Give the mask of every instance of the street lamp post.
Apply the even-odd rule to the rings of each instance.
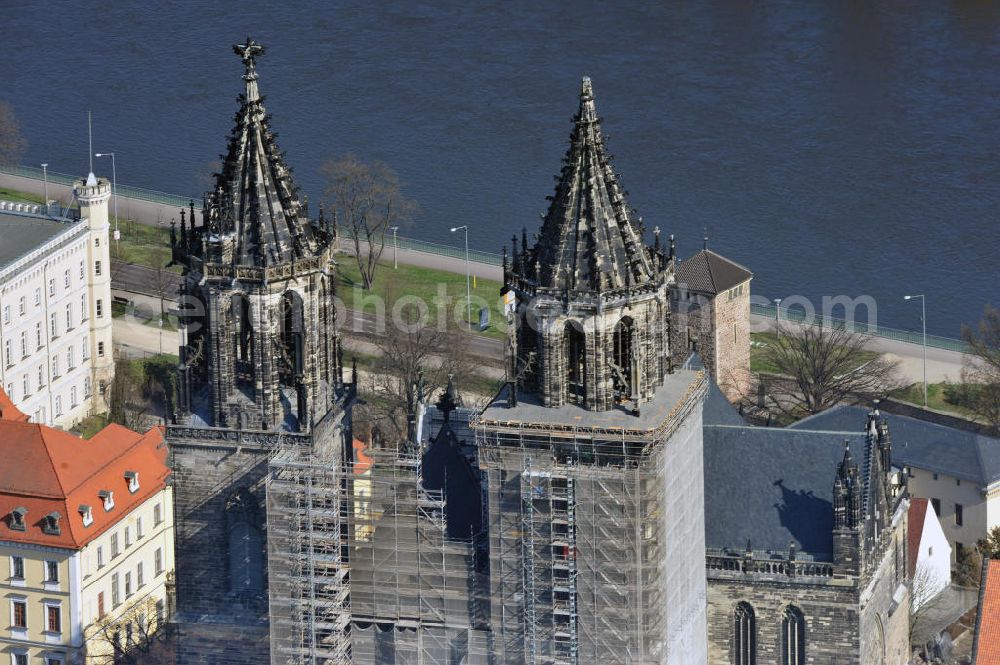
[[[921,311],[922,330],[923,346],[923,389],[924,405],[926,409],[928,405],[927,361],[927,348],[926,325],[926,303],[924,294],[917,294],[913,295],[908,295],[904,296],[904,300],[920,299],[922,308]]]
[[[465,233],[465,257],[467,286],[467,310],[468,322],[470,329],[472,328],[471,305],[471,286],[469,264],[468,237],[468,229],[467,225],[456,227],[454,227],[449,230],[453,233],[463,229]]]
[[[41,166],[43,170],[43,186],[45,209],[46,215],[50,214],[49,213],[49,200],[47,186],[47,163],[42,163]]]
[[[101,157],[110,156],[112,161],[113,175],[113,191],[114,205],[115,225],[114,234],[113,236],[116,242],[116,255],[120,254],[118,242],[120,238],[120,233],[119,229],[117,201],[116,176],[115,152],[111,152],[109,153],[96,153],[95,156],[99,158]]]
[[[393,249],[394,269],[398,269],[397,248],[398,250],[397,237],[398,226],[394,226],[389,228],[393,234]]]
[[[776,322],[780,320],[780,303],[783,298],[774,298],[775,308],[775,312]]]

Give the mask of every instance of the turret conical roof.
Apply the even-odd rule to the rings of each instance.
[[[285,163],[269,125],[269,118],[259,91],[255,60],[264,53],[264,47],[248,37],[246,43],[233,46],[245,65],[245,92],[239,97],[240,105],[221,172],[216,175],[216,190],[207,196],[209,232],[235,235],[233,262],[240,265],[268,266],[311,256],[319,247],[292,179],[291,171]]]
[[[632,219],[630,210],[606,149],[597,113],[590,78],[582,79],[579,111],[576,117],[570,145],[558,183],[532,256],[540,270],[538,285],[565,291],[611,290],[636,285],[654,278],[656,271],[638,225]]]

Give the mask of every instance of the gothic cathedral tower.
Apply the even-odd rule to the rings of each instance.
[[[228,640],[240,644],[241,663],[268,663],[268,578],[267,553],[270,541],[265,502],[265,481],[269,460],[288,446],[328,461],[333,470],[342,462],[345,442],[350,440],[350,403],[354,386],[343,383],[339,339],[335,328],[333,230],[323,219],[311,219],[275,140],[259,89],[256,62],[265,49],[250,39],[234,48],[244,64],[244,89],[224,160],[213,190],[205,195],[199,221],[193,207],[181,213],[181,227],[172,229],[173,261],[183,266],[176,421],[166,429],[175,486],[177,589],[181,662],[217,662],[219,645]]]
[[[707,386],[704,374],[671,367],[668,327],[673,261],[659,247],[658,232],[653,247],[646,245],[641,219],[633,216],[606,150],[590,79],[584,78],[569,149],[536,244],[529,248],[526,231],[505,266],[505,295],[514,297],[508,386],[474,421],[490,542],[491,625],[498,663],[700,664],[706,662],[706,632],[702,434],[702,405]]]

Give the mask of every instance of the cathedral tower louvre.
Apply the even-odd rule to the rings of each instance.
[[[668,288],[673,278],[674,263],[658,248],[659,230],[655,231],[657,247],[646,246],[642,219],[633,215],[607,152],[589,78],[584,78],[569,148],[536,243],[529,249],[526,231],[522,236],[520,249],[514,238],[511,260],[505,271],[505,289],[514,292],[518,305],[516,350],[512,355],[512,372],[519,387],[536,392],[546,406],[574,403],[590,410],[605,411],[630,402],[634,409],[651,398],[671,368],[667,325],[669,308]]]
[[[332,228],[323,220],[310,220],[270,126],[259,90],[256,60],[265,50],[251,39],[233,48],[245,64],[244,89],[221,171],[215,175],[215,189],[205,195],[199,224],[192,205],[188,218],[182,210],[180,229],[172,231],[174,261],[185,267],[184,294],[186,302],[181,333],[180,414],[192,413],[207,425],[243,429],[308,431],[310,423],[323,417],[342,386],[340,378],[340,350],[335,330]],[[203,318],[190,307],[194,302],[204,308]]]

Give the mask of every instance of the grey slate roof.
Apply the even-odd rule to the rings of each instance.
[[[1000,480],[1000,440],[918,419],[883,412],[882,416],[887,420],[893,443],[893,463],[899,466],[905,465],[950,475],[954,477],[986,484]],[[855,406],[838,406],[793,424],[791,429],[848,432],[860,431],[864,426],[866,409]]]
[[[606,150],[589,78],[583,78],[579,111],[576,117],[569,150],[532,256],[541,269],[540,286],[565,291],[611,290],[645,282],[654,278],[656,272],[641,230],[631,219],[631,211]]]
[[[748,541],[755,551],[786,552],[793,541],[799,551],[823,562],[832,559],[833,487],[838,465],[843,460],[845,439],[849,439],[852,457],[859,462],[865,459],[865,436],[861,430],[865,421],[863,416],[856,433],[850,434],[767,428],[706,425],[704,429],[704,448],[706,547],[710,549],[728,548],[742,552]]]
[[[4,213],[0,213],[0,268],[7,266],[68,229],[72,226],[73,222],[52,220],[41,216]]]
[[[679,264],[676,271],[676,279],[678,284],[687,286],[690,290],[712,295],[725,291],[744,282],[753,276],[750,270],[708,249],[704,249]]]

